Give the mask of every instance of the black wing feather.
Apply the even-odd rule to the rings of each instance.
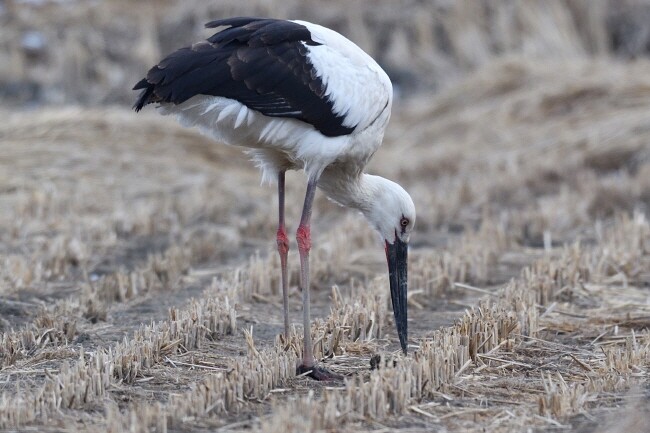
[[[240,27],[248,24],[252,22],[261,21],[265,19],[255,17],[233,17],[229,18],[221,19],[211,21],[204,25],[207,28],[214,28],[223,26],[236,27]]]
[[[136,84],[134,90],[143,89],[134,107],[137,112],[149,103],[160,102],[179,104],[196,95],[221,96],[237,100],[248,107],[268,116],[296,118],[312,125],[326,136],[339,136],[351,133],[355,128],[342,125],[345,117],[333,113],[333,104],[326,95],[326,87],[307,57],[307,45],[320,45],[311,39],[311,34],[305,26],[290,21],[244,17],[211,21],[207,24],[208,28],[228,26],[204,41],[175,51],[149,70],[147,77]]]

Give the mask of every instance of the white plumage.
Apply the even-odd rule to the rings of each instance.
[[[303,367],[312,369],[312,377],[328,379],[334,375],[317,367],[312,354],[309,330],[309,286],[308,255],[311,244],[309,224],[316,185],[333,200],[362,212],[384,240],[389,264],[391,291],[400,342],[406,353],[406,246],[415,221],[415,209],[410,196],[397,184],[381,177],[364,174],[362,170],[381,144],[392,106],[392,87],[389,77],[373,59],[356,45],[338,33],[324,27],[303,21],[289,21],[247,18],[233,18],[209,23],[209,27],[228,26],[205,41],[173,53],[150,70],[146,78],[135,86],[143,90],[135,110],[151,102],[160,102],[160,113],[176,115],[184,125],[195,126],[218,141],[247,148],[261,169],[264,181],[278,181],[280,198],[278,243],[282,264],[282,278],[285,309],[285,334],[288,330],[286,255],[288,244],[284,227],[284,174],[286,170],[303,169],[308,177],[308,189],[297,237],[301,260],[301,285],[303,289],[305,340]]]
[[[167,104],[160,107],[161,114],[176,114],[182,124],[188,126],[198,126],[201,131],[219,141],[232,145],[265,150],[264,152],[253,152],[254,158],[262,170],[264,182],[275,182],[278,169],[304,169],[309,178],[318,178],[324,169],[336,160],[352,163],[354,169],[361,170],[381,144],[385,128],[389,120],[392,101],[392,85],[390,79],[374,60],[356,45],[339,34],[324,27],[302,21],[294,21],[307,27],[315,40],[323,44],[316,46],[305,46],[308,58],[327,89],[325,96],[333,102],[333,111],[344,118],[343,125],[355,128],[351,134],[334,137],[324,136],[310,124],[291,118],[270,118],[250,109],[239,101],[218,96],[197,95],[178,105]],[[281,155],[270,154],[268,150],[278,151]]]

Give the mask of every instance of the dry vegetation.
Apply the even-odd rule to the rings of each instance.
[[[650,62],[642,57],[647,50],[647,2],[570,1],[486,2],[379,2],[370,10],[355,2],[233,2],[138,2],[129,16],[118,15],[125,2],[60,2],[31,7],[16,1],[0,2],[1,43],[0,82],[7,103],[0,107],[0,404],[0,429],[40,431],[251,431],[268,432],[343,431],[550,431],[646,432],[650,415],[650,157]],[[381,59],[404,90],[439,88],[439,93],[406,96],[397,103],[385,142],[369,169],[401,182],[415,198],[419,216],[410,251],[410,356],[401,356],[393,326],[382,249],[362,218],[317,197],[312,258],[315,354],[330,368],[347,376],[342,383],[320,384],[294,374],[302,343],[299,326],[288,341],[279,337],[282,325],[278,262],[274,249],[274,188],[260,187],[258,173],[238,150],[221,146],[150,111],[135,116],[123,103],[130,101],[129,87],[162,52],[200,35],[200,25],[210,17],[239,14],[299,16],[339,28]],[[305,181],[300,173],[288,176],[288,221],[297,221]],[[292,319],[300,322],[296,248],[290,254]],[[26,50],[22,37],[35,29],[47,40],[45,51]],[[26,110],[17,103],[46,104]]]

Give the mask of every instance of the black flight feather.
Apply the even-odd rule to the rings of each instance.
[[[175,51],[149,70],[146,77],[135,85],[134,90],[142,90],[133,108],[138,111],[149,103],[162,102],[179,104],[196,95],[220,96],[236,100],[250,108],[270,117],[285,117],[294,118],[310,124],[324,135],[332,137],[350,134],[355,128],[343,125],[344,116],[333,113],[333,102],[327,97],[326,86],[307,57],[307,46],[321,45],[312,39],[310,31],[303,25],[289,21],[246,17],[239,17],[212,21],[205,25],[209,28],[228,27],[217,32],[205,41]]]

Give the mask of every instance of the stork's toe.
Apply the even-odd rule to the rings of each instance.
[[[345,377],[317,365],[309,367],[303,365],[297,366],[297,375],[305,375],[315,380],[322,381],[342,381]]]

